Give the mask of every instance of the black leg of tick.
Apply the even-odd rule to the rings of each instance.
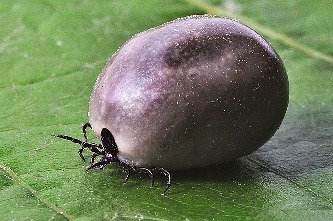
[[[99,154],[95,152],[94,152],[92,156],[91,155],[90,163],[91,165],[94,164],[95,158],[103,153],[99,152],[101,153]]]
[[[91,169],[96,168],[103,169],[104,167],[112,162],[110,159],[107,159],[103,157],[99,162],[92,164],[85,170],[88,171]]]
[[[80,144],[80,147],[78,151],[79,155],[84,162],[85,160],[85,159],[83,155],[83,151],[86,147],[87,148],[91,151],[97,155],[102,155],[102,152],[99,150],[103,147],[101,145],[93,143],[90,143],[83,141],[77,139],[66,135],[53,135],[53,136],[67,140],[68,140],[74,143]]]
[[[119,166],[122,167],[122,171],[126,174],[124,181],[125,184],[128,180],[130,176],[131,171],[136,172],[149,174],[151,181],[151,185],[153,188],[155,178],[154,174],[160,174],[166,177],[167,179],[167,185],[162,194],[163,196],[167,192],[171,185],[172,180],[171,179],[171,175],[166,169],[162,168],[152,168],[138,167],[130,166],[127,164],[120,162],[119,161]]]
[[[82,132],[84,137],[84,142],[87,142],[87,136],[86,131],[87,127],[92,128],[90,123],[88,122],[84,124],[82,128]],[[85,159],[83,155],[83,150],[85,149],[83,145],[81,145],[78,151],[80,157],[84,162],[85,160]]]
[[[85,158],[83,154],[83,150],[85,149],[83,145],[81,145],[78,151],[78,153],[80,157],[82,160],[83,161],[85,161]]]
[[[139,172],[139,173],[142,172],[148,174],[151,180],[151,187],[153,187],[154,183],[154,175],[152,171],[153,170],[147,169],[149,168],[140,167],[138,168],[133,169]]]
[[[154,173],[158,173],[163,175],[168,179],[167,182],[167,186],[162,193],[162,195],[165,195],[166,191],[167,192],[171,185],[171,175],[166,169],[162,168],[154,168]]]
[[[90,123],[88,122],[84,124],[82,128],[82,132],[84,137],[84,141],[87,142],[87,137],[86,130],[88,126],[91,130],[92,128],[92,127]]]
[[[123,174],[124,172],[126,175],[124,180],[124,184],[127,183],[128,180],[130,176],[131,168],[129,165],[125,164],[119,163],[119,166],[122,167]]]
[[[86,131],[88,127],[91,128],[90,122],[83,125],[82,130],[84,141],[82,141],[72,137],[64,135],[53,135],[56,137],[68,140],[74,143],[80,144],[79,153],[82,160],[86,160],[83,155],[83,150],[87,148],[93,153],[91,159],[91,163],[87,170],[95,168],[103,169],[107,165],[113,162],[118,163],[119,167],[121,167],[126,176],[124,180],[125,184],[128,180],[132,171],[142,173],[148,174],[151,180],[151,186],[155,185],[154,184],[155,174],[161,174],[167,178],[167,185],[162,194],[163,196],[167,192],[171,185],[171,175],[166,169],[162,168],[155,168],[135,167],[120,161],[118,157],[118,148],[113,135],[107,128],[102,128],[101,133],[100,144],[91,143],[87,142],[87,135]],[[101,158],[98,162],[94,162],[96,157],[100,156]]]
[[[65,135],[53,135],[53,136],[67,140],[72,141],[70,142],[76,143],[82,145],[83,142],[82,141],[72,137]]]

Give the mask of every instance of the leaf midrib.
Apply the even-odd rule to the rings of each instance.
[[[239,21],[245,25],[251,27],[259,33],[271,39],[281,43],[302,53],[313,58],[322,60],[328,63],[333,64],[333,57],[317,50],[300,43],[296,41],[292,38],[284,34],[277,32],[270,28],[260,24],[247,17],[230,13],[224,9],[220,6],[216,6],[209,3],[205,1],[199,0],[184,0],[184,1],[201,9],[209,14],[216,15],[225,16]]]

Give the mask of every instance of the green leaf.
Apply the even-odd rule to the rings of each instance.
[[[333,158],[332,154],[333,144],[333,32],[333,8],[330,0],[308,1],[265,1],[227,0],[223,1],[179,0],[131,0],[96,1],[78,0],[73,1],[31,0],[1,0],[0,5],[0,101],[1,105],[0,144],[0,215],[3,220],[148,220],[331,220],[333,216]],[[165,179],[157,179],[155,187],[151,188],[149,178],[143,175],[133,175],[126,185],[122,185],[124,175],[115,165],[103,170],[93,170],[88,173],[84,172],[89,163],[80,161],[74,144],[54,138],[51,134],[65,134],[81,138],[81,125],[88,120],[87,113],[89,97],[95,80],[110,56],[134,34],[179,17],[205,13],[216,14],[237,19],[256,30],[270,41],[285,63],[290,83],[290,103],[286,117],[281,127],[274,137],[258,151],[244,158],[217,166],[177,172],[173,173],[174,183],[165,197],[160,195],[165,186]]]

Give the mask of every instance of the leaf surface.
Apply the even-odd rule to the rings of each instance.
[[[332,5],[329,0],[309,1],[251,1],[241,0],[211,1],[188,0],[184,1],[170,0],[133,1],[129,0],[100,1],[2,0],[0,4],[0,101],[2,109],[0,113],[0,214],[2,220],[109,220],[330,220],[333,216],[333,159],[332,155],[333,145],[333,22]],[[133,175],[126,185],[122,185],[124,174],[113,165],[102,171],[96,170],[84,173],[87,163],[80,161],[75,144],[53,138],[51,134],[65,134],[81,138],[81,125],[88,120],[87,113],[89,97],[96,78],[111,55],[134,34],[174,19],[189,15],[206,13],[215,14],[234,18],[255,29],[267,39],[281,56],[288,72],[290,85],[290,103],[285,120],[274,137],[258,151],[244,158],[217,166],[177,172],[173,174],[174,183],[166,196],[160,195],[165,186],[163,178],[156,181],[155,187],[151,188],[149,178],[143,175]]]

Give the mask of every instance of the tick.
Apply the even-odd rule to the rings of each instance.
[[[202,167],[239,158],[255,151],[272,137],[281,124],[288,106],[288,95],[289,91],[287,74],[281,59],[268,42],[253,30],[233,20],[215,16],[204,15],[181,18],[135,35],[112,56],[95,83],[89,102],[89,122],[83,126],[83,141],[64,135],[56,136],[80,144],[79,155],[84,161],[83,150],[88,149],[92,152],[91,163],[88,169],[101,168],[115,161],[125,172],[125,183],[133,171],[149,174],[153,186],[155,174],[161,174],[167,178],[167,185],[163,192],[164,195],[172,183],[170,171],[189,168]],[[100,143],[87,142],[86,128],[91,128],[100,139]]]

